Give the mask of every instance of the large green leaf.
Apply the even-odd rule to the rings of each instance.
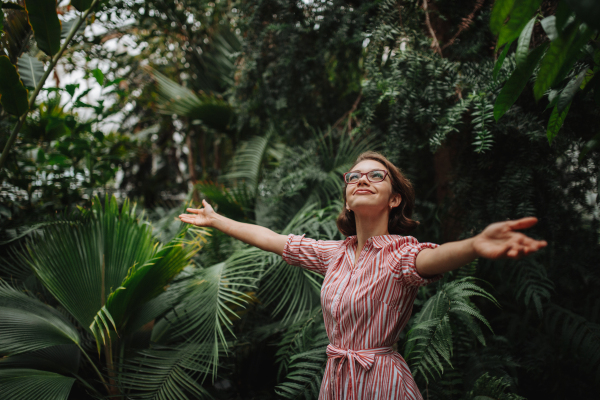
[[[540,63],[540,69],[534,87],[534,96],[538,101],[544,94],[555,82],[559,78],[574,64],[581,49],[588,41],[593,33],[591,29],[582,24],[581,29],[578,24],[574,23],[567,28],[567,32],[561,33],[557,39],[552,42],[548,51]]]
[[[523,29],[519,37],[518,42],[516,53],[516,61],[517,65],[521,65],[526,62],[529,51],[529,46],[531,39],[533,28],[537,19],[537,15],[536,17],[532,18]],[[509,44],[506,45],[509,46]]]
[[[494,67],[492,75],[493,79],[496,80],[506,57],[511,46],[512,42],[511,43],[507,43],[504,47],[495,64]]]
[[[10,369],[0,370],[0,398],[14,400],[66,400],[68,397],[75,378],[68,377],[55,373],[31,369]]]
[[[34,32],[35,38],[39,49],[52,56],[58,52],[60,48],[61,30],[61,23],[58,17],[57,10],[57,4],[56,0],[26,0],[26,7],[30,24]]]
[[[506,112],[515,102],[525,87],[540,59],[547,48],[547,45],[542,45],[530,52],[525,62],[516,68],[502,89],[498,96],[494,105],[494,117],[496,121],[503,116]]]
[[[75,25],[79,22],[80,18],[78,17],[67,21],[62,21],[61,36],[61,40],[65,40],[69,34],[74,25]],[[84,32],[86,24],[84,23],[82,24],[81,24],[77,32],[78,34],[82,34]]]
[[[494,4],[490,18],[490,28],[492,33],[496,35],[500,33],[506,19],[512,10],[516,0],[495,0]]]
[[[559,112],[558,107],[559,106],[555,106],[549,119],[546,133],[549,144],[551,144],[553,140],[556,136],[561,128],[568,113],[571,103],[568,103],[562,112]]]
[[[0,58],[0,75],[3,79],[0,79],[0,102],[7,113],[17,116],[21,116],[28,111],[28,92],[24,86],[16,69],[7,56],[2,55]]]
[[[580,88],[583,81],[586,76],[586,70],[582,71],[576,76],[572,78],[559,95],[557,105],[557,109],[559,113],[563,112],[571,102],[576,93]]]
[[[42,79],[45,72],[43,63],[36,58],[32,57],[27,54],[23,54],[18,60],[17,65],[19,69],[19,73],[24,84],[31,88],[36,88]]]
[[[77,9],[78,11],[82,12],[90,8],[91,4],[92,4],[93,0],[71,0],[71,5]]]
[[[117,326],[121,326],[144,304],[164,292],[166,285],[189,264],[191,257],[195,254],[199,247],[184,239],[187,229],[181,232],[177,237],[158,251],[156,255],[141,266],[133,266],[129,271],[127,276],[123,281],[120,288],[116,289],[107,299],[106,306],[113,318]]]
[[[78,331],[68,320],[55,310],[40,301],[13,288],[4,281],[0,281],[0,337],[0,355],[11,355],[29,352],[61,344],[80,344],[80,337]]]
[[[510,11],[509,20],[500,30],[497,44],[497,48],[518,38],[524,28],[530,20],[540,5],[543,0],[520,0],[514,2],[514,8]]]
[[[32,267],[38,277],[59,302],[87,329],[97,316],[109,295],[120,287],[130,268],[144,264],[155,255],[155,241],[152,236],[152,227],[136,217],[134,211],[130,209],[129,202],[125,201],[120,212],[115,198],[107,196],[104,207],[97,197],[93,200],[93,207],[88,219],[75,225],[59,224],[46,227],[28,242],[26,262]]]

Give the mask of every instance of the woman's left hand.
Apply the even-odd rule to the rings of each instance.
[[[546,241],[538,241],[516,231],[529,228],[537,223],[537,218],[533,217],[527,217],[518,220],[493,223],[486,228],[478,235],[473,238],[473,247],[478,256],[491,259],[506,258],[510,258],[517,259],[539,250],[547,245]]]

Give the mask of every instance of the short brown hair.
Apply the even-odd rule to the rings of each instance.
[[[419,223],[411,219],[414,207],[415,199],[414,190],[411,183],[396,166],[391,163],[386,157],[379,153],[372,151],[368,151],[359,155],[357,159],[350,169],[351,170],[360,162],[366,160],[373,160],[379,162],[385,166],[388,171],[392,186],[392,192],[401,195],[401,202],[399,206],[393,208],[390,213],[388,224],[388,230],[390,234],[406,235],[415,229]],[[354,213],[346,209],[346,187],[344,187],[343,196],[343,200],[344,204],[341,212],[336,221],[338,229],[343,235],[348,236],[356,235],[356,223]]]

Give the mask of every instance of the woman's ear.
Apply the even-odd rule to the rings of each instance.
[[[402,198],[400,194],[393,194],[390,200],[389,204],[390,208],[394,208],[400,205]]]

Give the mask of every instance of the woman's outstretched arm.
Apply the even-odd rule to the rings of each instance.
[[[199,226],[215,228],[228,235],[260,249],[282,255],[288,237],[277,233],[267,228],[257,225],[238,222],[217,214],[207,202],[203,199],[202,203],[204,207],[200,209],[196,209],[188,208],[186,211],[192,214],[184,214],[178,215],[181,221]]]
[[[531,227],[537,223],[537,217],[528,217],[512,221],[498,222],[490,225],[483,231],[474,237],[460,241],[446,243],[434,249],[424,249],[417,255],[416,266],[418,273],[424,277],[428,277],[453,270],[465,265],[479,257],[483,257],[492,259],[507,258],[517,259],[532,253],[546,246],[548,242],[535,240],[517,231]]]

